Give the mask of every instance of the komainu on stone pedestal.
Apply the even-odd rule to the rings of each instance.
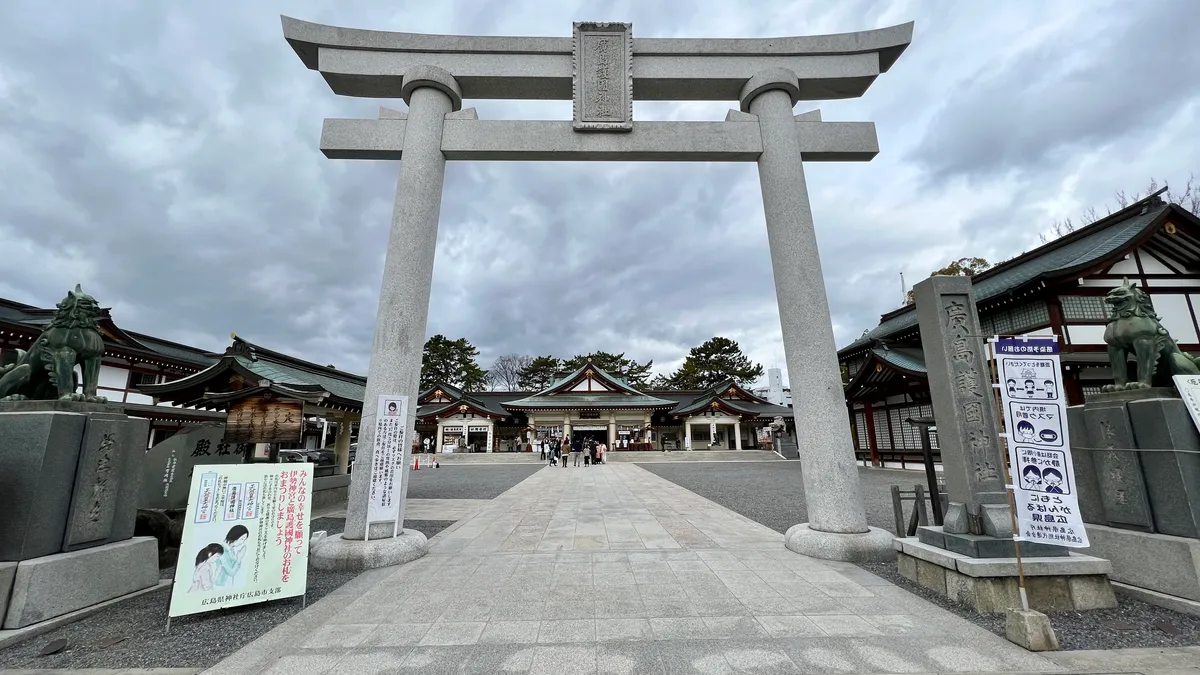
[[[36,340],[28,352],[19,350],[16,362],[0,369],[0,401],[33,400],[61,400],[105,403],[107,399],[96,395],[104,344],[96,323],[101,313],[96,300],[82,291],[79,284],[57,306],[58,310],[52,318],[49,326]],[[76,365],[80,366],[83,375],[82,394],[76,391],[78,385],[74,370]]]
[[[1104,335],[1115,384],[1102,387],[1105,392],[1150,388],[1157,372],[1161,374],[1160,383],[1170,387],[1170,375],[1200,375],[1197,359],[1181,351],[1155,312],[1150,298],[1142,289],[1125,279],[1122,285],[1108,292],[1104,301],[1111,307],[1109,320]],[[1136,357],[1137,375],[1135,380],[1129,381],[1127,360],[1130,352]],[[1159,370],[1160,361],[1166,364],[1166,368]]]

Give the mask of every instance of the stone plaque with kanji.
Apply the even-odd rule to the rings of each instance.
[[[573,100],[574,128],[578,131],[632,131],[632,88],[633,84],[632,57],[632,28],[630,23],[575,22],[574,26],[573,43]]]

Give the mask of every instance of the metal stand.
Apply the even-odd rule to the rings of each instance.
[[[170,634],[169,633],[171,622],[171,618],[169,614],[166,620],[166,623],[164,635]]]
[[[936,420],[931,417],[905,419],[906,423],[919,427],[921,431],[923,458],[931,504],[934,524],[941,527],[944,523],[941,499],[933,457],[932,445],[930,435],[930,428],[936,425]]]

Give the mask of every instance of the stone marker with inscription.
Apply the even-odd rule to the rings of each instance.
[[[935,418],[938,423],[938,436],[949,502],[943,528],[946,533],[984,535],[1006,539],[1013,535],[998,437],[998,427],[986,344],[981,335],[971,280],[967,277],[935,276],[914,285],[914,293]]]
[[[989,352],[980,329],[971,278],[936,275],[913,286],[949,502],[943,526],[919,526],[916,537],[894,540],[900,574],[980,612],[1002,612],[1021,605],[1018,589],[1012,518],[1005,480],[1006,458],[1002,455]],[[1041,611],[1077,611],[1117,605],[1107,574],[1111,567],[1109,561],[1085,555],[1071,555],[1067,549],[1054,545],[1022,541],[1021,556],[1031,559],[1024,571],[1038,579],[1026,587],[1031,608]]]
[[[186,509],[192,472],[196,465],[231,464],[243,462],[248,445],[224,441],[225,424],[220,422],[206,422],[184,428],[169,438],[157,444],[146,453],[142,466],[140,495],[138,507],[144,509]]]

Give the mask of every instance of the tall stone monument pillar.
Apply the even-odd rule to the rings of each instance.
[[[935,276],[914,285],[914,294],[933,407],[949,502],[943,525],[945,533],[985,535],[1010,539],[1013,533],[1005,483],[1005,474],[998,442],[998,425],[986,342],[981,334],[972,282],[968,276]]]
[[[795,409],[803,414],[804,424],[797,424],[797,438],[809,521],[790,528],[784,541],[790,550],[823,558],[856,561],[887,560],[892,554],[890,532],[868,527],[850,431],[845,414],[845,402],[832,325],[803,168],[800,140],[792,107],[800,96],[797,75],[787,68],[773,68],[754,75],[741,90],[741,109],[757,116],[764,145],[758,167],[786,358],[791,378]]]

